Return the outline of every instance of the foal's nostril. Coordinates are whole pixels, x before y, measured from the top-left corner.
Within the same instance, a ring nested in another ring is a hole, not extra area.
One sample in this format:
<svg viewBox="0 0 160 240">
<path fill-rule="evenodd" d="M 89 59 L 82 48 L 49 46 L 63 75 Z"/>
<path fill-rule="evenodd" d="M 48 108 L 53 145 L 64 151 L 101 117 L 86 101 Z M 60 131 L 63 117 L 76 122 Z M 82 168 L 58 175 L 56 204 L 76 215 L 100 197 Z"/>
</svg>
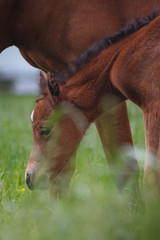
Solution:
<svg viewBox="0 0 160 240">
<path fill-rule="evenodd" d="M 30 187 L 30 181 L 31 179 L 29 173 L 27 173 L 26 176 L 26 183 L 28 186 L 29 189 Z"/>
</svg>

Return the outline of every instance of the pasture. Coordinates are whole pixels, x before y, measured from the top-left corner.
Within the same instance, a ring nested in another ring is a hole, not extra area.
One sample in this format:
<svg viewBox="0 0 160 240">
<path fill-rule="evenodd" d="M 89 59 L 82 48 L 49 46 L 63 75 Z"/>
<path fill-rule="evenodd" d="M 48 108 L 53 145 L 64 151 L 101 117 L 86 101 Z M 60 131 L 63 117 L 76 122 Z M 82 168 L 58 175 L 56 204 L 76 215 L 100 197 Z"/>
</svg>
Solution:
<svg viewBox="0 0 160 240">
<path fill-rule="evenodd" d="M 112 179 L 111 172 L 106 162 L 101 144 L 96 130 L 93 124 L 87 132 L 85 137 L 81 143 L 77 153 L 76 162 L 76 169 L 71 181 L 68 193 L 62 198 L 50 198 L 48 190 L 32 192 L 28 190 L 24 180 L 24 174 L 27 162 L 30 154 L 32 143 L 32 137 L 30 119 L 30 115 L 34 105 L 35 96 L 23 96 L 1 95 L 0 98 L 0 163 L 0 240 L 42 239 L 67 240 L 119 240 L 158 239 L 160 236 L 160 203 L 155 201 L 146 214 L 143 203 L 134 205 L 130 198 L 130 190 L 127 186 L 122 194 L 118 192 Z M 128 107 L 133 137 L 136 149 L 136 155 L 139 162 L 140 170 L 140 185 L 142 191 L 143 164 L 145 156 L 144 141 L 144 133 L 143 120 L 141 110 L 132 103 L 128 102 Z M 121 154 L 116 157 L 122 158 Z"/>
</svg>

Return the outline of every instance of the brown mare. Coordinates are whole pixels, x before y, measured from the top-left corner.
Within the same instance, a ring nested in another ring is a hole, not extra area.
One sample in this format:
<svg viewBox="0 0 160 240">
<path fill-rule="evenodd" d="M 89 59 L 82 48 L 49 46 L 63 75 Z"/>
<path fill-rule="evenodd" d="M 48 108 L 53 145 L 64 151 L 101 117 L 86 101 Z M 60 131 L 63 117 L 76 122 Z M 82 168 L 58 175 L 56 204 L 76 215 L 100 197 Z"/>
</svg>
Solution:
<svg viewBox="0 0 160 240">
<path fill-rule="evenodd" d="M 37 104 L 32 115 L 32 123 L 34 143 L 31 155 L 26 172 L 26 176 L 33 176 L 29 180 L 28 184 L 31 189 L 39 181 L 41 176 L 40 172 L 43 164 L 48 161 L 49 166 L 47 170 L 50 179 L 54 181 L 59 172 L 65 172 L 68 161 L 74 152 L 90 124 L 100 115 L 115 105 L 129 99 L 139 106 L 143 111 L 145 127 L 147 155 L 144 173 L 144 180 L 145 186 L 157 192 L 160 190 L 160 183 L 159 179 L 160 171 L 160 148 L 159 144 L 160 138 L 159 132 L 160 132 L 160 70 L 160 16 L 156 17 L 155 12 L 152 16 L 137 20 L 135 24 L 131 24 L 126 28 L 108 38 L 103 39 L 92 46 L 81 55 L 81 57 L 70 65 L 67 70 L 58 75 L 49 74 L 47 80 L 41 75 L 40 85 L 43 96 L 37 100 Z M 60 111 L 63 112 L 60 117 Z"/>
<path fill-rule="evenodd" d="M 78 1 L 74 0 L 65 0 L 61 1 L 53 0 L 29 0 L 25 1 L 21 0 L 0 0 L 0 52 L 9 46 L 14 45 L 18 47 L 23 57 L 32 65 L 40 68 L 45 71 L 58 72 L 64 69 L 68 63 L 73 60 L 92 44 L 106 36 L 112 34 L 121 28 L 126 25 L 126 23 L 136 17 L 149 14 L 154 7 L 160 7 L 160 0 L 91 0 L 93 1 L 82 0 Z M 119 145 L 128 144 L 132 144 L 132 140 L 127 112 L 125 103 L 123 103 L 118 106 L 114 114 L 113 128 L 117 131 L 117 135 L 114 140 Z M 95 119 L 96 126 L 98 130 L 106 156 L 112 160 L 111 146 L 113 137 L 109 133 L 106 127 L 106 121 L 110 118 L 110 114 L 108 112 Z M 137 166 L 135 158 L 129 161 Z"/>
</svg>

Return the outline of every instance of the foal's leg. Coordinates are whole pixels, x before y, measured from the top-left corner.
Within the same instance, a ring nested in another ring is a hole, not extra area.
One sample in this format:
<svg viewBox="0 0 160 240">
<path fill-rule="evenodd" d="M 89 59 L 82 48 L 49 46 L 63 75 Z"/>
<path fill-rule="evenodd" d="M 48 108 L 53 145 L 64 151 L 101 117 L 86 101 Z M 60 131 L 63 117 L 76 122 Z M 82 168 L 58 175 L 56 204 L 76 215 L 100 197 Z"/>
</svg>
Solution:
<svg viewBox="0 0 160 240">
<path fill-rule="evenodd" d="M 127 182 L 131 180 L 132 184 L 131 188 L 132 188 L 135 193 L 135 191 L 139 192 L 138 181 L 139 170 L 137 161 L 135 157 L 134 150 L 133 152 L 133 156 L 129 158 L 127 162 L 118 163 L 119 158 L 115 159 L 115 151 L 116 151 L 120 148 L 125 145 L 129 146 L 133 148 L 133 143 L 132 138 L 129 121 L 127 110 L 126 103 L 121 103 L 112 110 L 106 113 L 105 113 L 96 119 L 95 123 L 101 139 L 106 157 L 113 170 L 118 168 L 115 166 L 121 164 L 121 173 L 119 173 L 120 177 L 118 177 L 115 180 L 118 187 L 121 190 L 125 187 Z"/>
<path fill-rule="evenodd" d="M 158 101 L 153 103 L 149 104 L 143 108 L 144 122 L 145 126 L 146 144 L 147 155 L 146 158 L 144 172 L 144 188 L 145 194 L 149 199 L 153 199 L 153 196 L 160 196 L 160 105 Z"/>
</svg>

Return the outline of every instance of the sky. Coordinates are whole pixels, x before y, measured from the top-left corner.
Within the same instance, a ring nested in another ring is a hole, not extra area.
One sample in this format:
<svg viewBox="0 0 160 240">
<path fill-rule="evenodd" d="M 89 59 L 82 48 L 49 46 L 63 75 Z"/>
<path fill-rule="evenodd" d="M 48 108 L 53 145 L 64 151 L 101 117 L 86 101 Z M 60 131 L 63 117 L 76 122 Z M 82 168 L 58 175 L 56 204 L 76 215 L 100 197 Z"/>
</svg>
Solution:
<svg viewBox="0 0 160 240">
<path fill-rule="evenodd" d="M 0 72 L 23 72 L 27 71 L 32 72 L 36 72 L 37 70 L 26 62 L 21 55 L 18 49 L 19 48 L 17 48 L 13 46 L 6 49 L 1 53 L 0 54 Z"/>
<path fill-rule="evenodd" d="M 26 62 L 21 55 L 17 47 L 10 47 L 6 49 L 1 53 L 0 54 L 0 73 L 4 75 L 5 76 L 10 77 L 16 79 L 14 90 L 15 94 L 37 94 L 38 90 L 39 70 L 33 67 Z"/>
</svg>

